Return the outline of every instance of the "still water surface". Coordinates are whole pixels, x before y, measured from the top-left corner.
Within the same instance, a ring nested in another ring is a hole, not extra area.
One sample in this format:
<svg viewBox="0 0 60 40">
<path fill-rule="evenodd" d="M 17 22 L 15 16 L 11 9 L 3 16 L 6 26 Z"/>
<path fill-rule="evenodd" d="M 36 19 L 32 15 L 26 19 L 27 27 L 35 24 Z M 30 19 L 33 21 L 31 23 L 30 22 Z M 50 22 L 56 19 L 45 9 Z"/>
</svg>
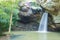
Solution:
<svg viewBox="0 0 60 40">
<path fill-rule="evenodd" d="M 10 40 L 60 40 L 60 32 L 54 32 L 42 33 L 37 32 L 33 31 L 29 32 L 30 31 L 22 31 L 20 32 L 12 32 L 12 35 L 10 36 Z"/>
</svg>

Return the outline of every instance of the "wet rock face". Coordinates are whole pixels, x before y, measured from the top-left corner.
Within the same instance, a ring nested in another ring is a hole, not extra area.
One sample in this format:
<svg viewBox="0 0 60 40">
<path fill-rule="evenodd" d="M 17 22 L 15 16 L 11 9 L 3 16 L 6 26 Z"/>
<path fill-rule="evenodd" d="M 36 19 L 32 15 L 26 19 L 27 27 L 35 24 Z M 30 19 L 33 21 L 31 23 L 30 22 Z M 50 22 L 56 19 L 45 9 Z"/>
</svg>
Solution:
<svg viewBox="0 0 60 40">
<path fill-rule="evenodd" d="M 20 11 L 18 15 L 20 16 L 18 17 L 22 19 L 19 21 L 26 23 L 39 20 L 40 18 L 40 13 L 41 9 L 36 9 L 38 8 L 34 9 L 30 7 L 28 7 L 24 5 L 22 6 L 21 6 L 19 11 Z"/>
<path fill-rule="evenodd" d="M 25 24 L 18 22 L 17 21 L 16 26 L 12 27 L 12 30 L 15 31 L 38 31 L 39 24 L 35 22 L 30 22 L 32 23 Z"/>
<path fill-rule="evenodd" d="M 42 5 L 48 12 L 54 15 L 58 15 L 58 14 L 60 7 L 60 0 L 44 0 L 43 2 L 38 0 L 37 0 L 38 4 Z M 39 1 L 39 2 L 38 3 L 38 1 Z"/>
<path fill-rule="evenodd" d="M 40 10 L 39 9 L 35 9 L 28 7 L 24 5 L 22 7 L 21 5 L 19 11 L 20 11 L 18 15 L 21 20 L 18 20 L 16 23 L 16 27 L 13 27 L 12 30 L 16 30 L 23 31 L 37 31 L 39 26 L 39 22 L 37 21 L 40 21 Z"/>
<path fill-rule="evenodd" d="M 19 21 L 22 21 L 26 23 L 29 22 L 36 21 L 41 18 L 39 18 L 40 16 L 40 14 L 33 14 L 31 11 L 31 15 L 29 12 L 21 12 L 20 10 L 19 17 L 21 20 Z"/>
</svg>

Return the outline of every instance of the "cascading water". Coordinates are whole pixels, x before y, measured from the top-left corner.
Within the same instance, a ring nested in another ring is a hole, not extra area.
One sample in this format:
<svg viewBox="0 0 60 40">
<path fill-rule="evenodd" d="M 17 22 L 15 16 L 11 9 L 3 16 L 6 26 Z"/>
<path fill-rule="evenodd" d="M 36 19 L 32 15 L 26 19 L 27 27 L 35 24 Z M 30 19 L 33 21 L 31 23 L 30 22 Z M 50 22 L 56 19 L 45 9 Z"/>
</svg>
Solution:
<svg viewBox="0 0 60 40">
<path fill-rule="evenodd" d="M 46 33 L 47 31 L 47 27 L 48 23 L 47 25 L 48 21 L 48 13 L 46 11 L 45 14 L 44 12 L 40 22 L 38 30 L 38 32 L 42 32 Z"/>
</svg>

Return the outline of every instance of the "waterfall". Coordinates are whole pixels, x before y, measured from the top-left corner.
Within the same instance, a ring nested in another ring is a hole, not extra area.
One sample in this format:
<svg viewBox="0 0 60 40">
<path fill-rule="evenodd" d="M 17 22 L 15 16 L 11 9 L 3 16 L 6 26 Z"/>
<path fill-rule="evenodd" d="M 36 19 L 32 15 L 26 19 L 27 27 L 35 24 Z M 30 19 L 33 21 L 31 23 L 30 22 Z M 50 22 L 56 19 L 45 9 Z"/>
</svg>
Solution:
<svg viewBox="0 0 60 40">
<path fill-rule="evenodd" d="M 47 28 L 48 24 L 47 25 L 48 21 L 48 13 L 47 12 L 43 13 L 39 26 L 38 31 L 39 32 L 45 32 L 43 33 L 47 32 Z"/>
</svg>

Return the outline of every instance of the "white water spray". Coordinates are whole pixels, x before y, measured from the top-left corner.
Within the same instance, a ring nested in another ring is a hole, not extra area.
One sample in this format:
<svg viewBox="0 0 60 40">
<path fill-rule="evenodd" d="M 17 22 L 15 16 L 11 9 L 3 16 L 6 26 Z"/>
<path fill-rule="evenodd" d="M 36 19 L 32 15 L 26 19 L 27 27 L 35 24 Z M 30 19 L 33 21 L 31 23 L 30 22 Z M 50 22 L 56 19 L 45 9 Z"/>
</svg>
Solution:
<svg viewBox="0 0 60 40">
<path fill-rule="evenodd" d="M 38 32 L 41 32 L 46 33 L 47 31 L 47 27 L 48 23 L 47 25 L 48 21 L 48 13 L 46 11 L 45 14 L 44 12 L 40 22 L 38 30 Z"/>
</svg>

